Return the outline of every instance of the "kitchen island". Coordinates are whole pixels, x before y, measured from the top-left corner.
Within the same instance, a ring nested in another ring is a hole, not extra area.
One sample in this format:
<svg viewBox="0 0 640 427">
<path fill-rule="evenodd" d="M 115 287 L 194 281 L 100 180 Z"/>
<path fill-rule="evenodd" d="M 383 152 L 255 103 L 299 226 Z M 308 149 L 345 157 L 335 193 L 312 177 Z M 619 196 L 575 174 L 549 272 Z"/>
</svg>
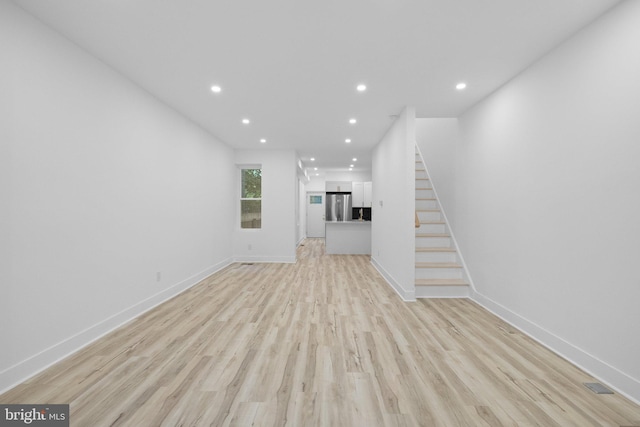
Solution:
<svg viewBox="0 0 640 427">
<path fill-rule="evenodd" d="M 352 221 L 325 221 L 325 249 L 327 254 L 371 254 L 371 221 L 350 220 Z"/>
</svg>

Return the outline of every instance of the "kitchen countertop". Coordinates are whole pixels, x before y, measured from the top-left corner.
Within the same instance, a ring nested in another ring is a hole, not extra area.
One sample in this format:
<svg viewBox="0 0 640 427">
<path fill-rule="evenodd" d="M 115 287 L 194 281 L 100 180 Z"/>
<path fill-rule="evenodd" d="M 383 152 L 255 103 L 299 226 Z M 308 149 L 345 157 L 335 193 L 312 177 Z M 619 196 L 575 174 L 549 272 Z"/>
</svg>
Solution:
<svg viewBox="0 0 640 427">
<path fill-rule="evenodd" d="M 347 221 L 325 221 L 326 224 L 371 224 L 371 221 L 359 220 L 351 220 Z"/>
</svg>

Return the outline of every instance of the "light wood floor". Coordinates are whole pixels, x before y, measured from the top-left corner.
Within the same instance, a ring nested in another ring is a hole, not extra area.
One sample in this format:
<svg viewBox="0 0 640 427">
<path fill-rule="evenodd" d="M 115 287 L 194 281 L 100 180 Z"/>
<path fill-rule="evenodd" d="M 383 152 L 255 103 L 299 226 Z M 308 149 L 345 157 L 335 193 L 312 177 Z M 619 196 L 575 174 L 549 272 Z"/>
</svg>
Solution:
<svg viewBox="0 0 640 427">
<path fill-rule="evenodd" d="M 306 426 L 601 426 L 640 425 L 640 407 L 618 395 L 596 395 L 581 384 L 596 381 L 468 300 L 424 300 L 412 303 L 403 303 L 372 267 L 367 256 L 325 256 L 322 239 L 308 239 L 299 249 L 299 261 L 295 264 L 234 264 L 0 397 L 2 403 L 71 403 L 71 426 L 166 426 L 281 425 Z"/>
</svg>

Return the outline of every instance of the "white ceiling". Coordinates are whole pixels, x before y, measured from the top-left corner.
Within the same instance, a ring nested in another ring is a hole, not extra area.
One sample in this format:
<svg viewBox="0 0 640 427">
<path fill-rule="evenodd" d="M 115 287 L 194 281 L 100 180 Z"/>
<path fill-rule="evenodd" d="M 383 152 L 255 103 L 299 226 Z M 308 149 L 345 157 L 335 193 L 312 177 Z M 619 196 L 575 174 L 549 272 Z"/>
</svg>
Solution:
<svg viewBox="0 0 640 427">
<path fill-rule="evenodd" d="M 358 168 L 370 169 L 371 150 L 379 141 L 393 120 L 389 117 L 400 112 L 405 105 L 415 106 L 418 117 L 455 117 L 506 82 L 550 49 L 616 4 L 615 0 L 145 0 L 13 0 L 18 5 L 33 14 L 231 146 L 244 149 L 295 149 L 308 167 L 312 156 L 321 170 L 345 170 L 353 156 L 358 157 Z M 222 86 L 222 92 L 215 96 L 209 89 L 214 83 Z M 466 91 L 455 91 L 455 83 L 467 81 Z M 355 88 L 358 83 L 365 83 L 369 90 L 359 94 Z M 250 126 L 240 123 L 245 116 L 251 120 Z M 350 117 L 358 118 L 356 126 L 348 123 Z M 267 138 L 267 144 L 260 144 L 260 138 Z"/>
</svg>

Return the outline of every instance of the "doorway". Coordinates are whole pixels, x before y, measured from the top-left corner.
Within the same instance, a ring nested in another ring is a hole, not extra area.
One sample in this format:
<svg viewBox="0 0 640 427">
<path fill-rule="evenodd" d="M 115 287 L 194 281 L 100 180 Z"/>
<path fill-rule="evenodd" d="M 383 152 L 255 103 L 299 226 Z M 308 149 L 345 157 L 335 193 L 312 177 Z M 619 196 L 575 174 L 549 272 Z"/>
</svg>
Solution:
<svg viewBox="0 0 640 427">
<path fill-rule="evenodd" d="M 307 227 L 306 233 L 308 237 L 318 237 L 325 238 L 325 193 L 321 192 L 306 192 L 306 213 L 307 219 L 306 223 Z"/>
</svg>

